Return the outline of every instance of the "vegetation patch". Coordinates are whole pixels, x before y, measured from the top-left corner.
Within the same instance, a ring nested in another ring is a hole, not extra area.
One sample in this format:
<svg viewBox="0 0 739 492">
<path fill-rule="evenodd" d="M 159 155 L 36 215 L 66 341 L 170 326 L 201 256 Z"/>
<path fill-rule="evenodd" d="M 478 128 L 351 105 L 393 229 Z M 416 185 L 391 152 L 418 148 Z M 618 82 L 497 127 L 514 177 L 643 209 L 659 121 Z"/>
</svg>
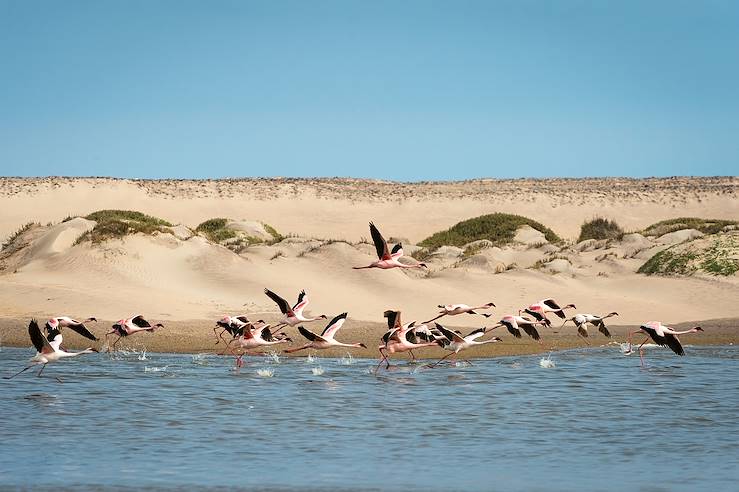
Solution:
<svg viewBox="0 0 739 492">
<path fill-rule="evenodd" d="M 95 226 L 92 230 L 85 233 L 78 237 L 74 244 L 79 244 L 85 241 L 89 240 L 96 244 L 110 239 L 123 237 L 130 234 L 141 233 L 149 235 L 155 232 L 170 232 L 168 228 L 173 225 L 165 220 L 147 215 L 137 211 L 117 210 L 102 210 L 88 214 L 85 218 L 96 222 Z"/>
<path fill-rule="evenodd" d="M 647 227 L 643 232 L 644 236 L 661 236 L 665 234 L 681 230 L 690 229 L 695 229 L 707 235 L 714 234 L 724 231 L 735 229 L 739 226 L 739 222 L 730 220 L 710 219 L 706 219 L 691 217 L 684 217 L 682 218 L 671 219 L 658 222 Z"/>
<path fill-rule="evenodd" d="M 595 218 L 582 224 L 580 235 L 577 242 L 579 242 L 591 239 L 599 240 L 610 239 L 617 239 L 623 237 L 624 232 L 620 226 L 614 221 L 603 218 Z"/>
<path fill-rule="evenodd" d="M 266 223 L 262 222 L 262 224 L 266 232 L 268 232 L 273 238 L 273 240 L 269 243 L 274 244 L 275 244 L 280 242 L 285 239 L 285 236 L 284 236 L 278 232 L 275 228 L 270 225 Z"/>
<path fill-rule="evenodd" d="M 712 275 L 729 276 L 733 275 L 739 271 L 739 237 L 731 235 L 722 235 L 700 243 L 693 242 L 687 245 L 682 244 L 673 246 L 656 254 L 638 269 L 638 273 L 666 275 L 690 275 L 700 272 Z"/>
<path fill-rule="evenodd" d="M 200 233 L 213 242 L 219 243 L 237 237 L 237 233 L 234 230 L 227 228 L 228 219 L 224 218 L 212 218 L 201 223 L 196 227 L 195 231 Z"/>
<path fill-rule="evenodd" d="M 527 225 L 543 233 L 549 242 L 559 242 L 560 238 L 550 229 L 536 221 L 523 216 L 501 213 L 495 213 L 477 217 L 460 222 L 445 231 L 438 232 L 418 243 L 428 250 L 433 251 L 444 245 L 461 247 L 474 241 L 485 239 L 491 241 L 494 246 L 502 246 L 512 242 L 519 227 Z"/>
<path fill-rule="evenodd" d="M 40 224 L 36 222 L 29 222 L 24 225 L 13 233 L 9 237 L 2 245 L 2 248 L 0 248 L 3 251 L 10 248 L 21 236 L 33 227 Z"/>
</svg>

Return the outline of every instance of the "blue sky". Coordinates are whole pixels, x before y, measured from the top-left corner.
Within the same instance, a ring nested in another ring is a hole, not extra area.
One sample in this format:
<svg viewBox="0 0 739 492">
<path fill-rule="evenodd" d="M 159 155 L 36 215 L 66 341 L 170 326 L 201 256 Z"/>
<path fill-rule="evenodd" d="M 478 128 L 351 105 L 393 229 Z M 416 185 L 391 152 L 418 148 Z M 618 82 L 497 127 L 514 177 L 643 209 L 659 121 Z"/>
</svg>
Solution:
<svg viewBox="0 0 739 492">
<path fill-rule="evenodd" d="M 60 175 L 197 178 L 235 176 L 356 176 L 409 181 L 485 177 L 739 175 L 739 2 L 701 1 L 365 1 L 80 1 L 0 0 L 0 175 Z"/>
</svg>

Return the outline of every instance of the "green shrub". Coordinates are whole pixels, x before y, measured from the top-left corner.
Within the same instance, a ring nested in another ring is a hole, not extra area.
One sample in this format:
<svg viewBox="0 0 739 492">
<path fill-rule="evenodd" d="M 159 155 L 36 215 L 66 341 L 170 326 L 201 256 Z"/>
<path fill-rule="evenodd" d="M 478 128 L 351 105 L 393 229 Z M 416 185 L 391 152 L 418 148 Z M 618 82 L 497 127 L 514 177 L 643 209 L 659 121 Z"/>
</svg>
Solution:
<svg viewBox="0 0 739 492">
<path fill-rule="evenodd" d="M 36 225 L 41 225 L 36 222 L 28 222 L 12 234 L 9 237 L 2 245 L 2 249 L 1 247 L 0 250 L 4 250 L 8 248 L 22 235 Z"/>
<path fill-rule="evenodd" d="M 624 233 L 620 226 L 614 221 L 603 218 L 594 218 L 593 220 L 587 221 L 581 225 L 581 230 L 578 242 L 590 239 L 602 240 L 605 239 L 613 239 L 622 237 Z"/>
<path fill-rule="evenodd" d="M 686 229 L 695 229 L 700 231 L 705 234 L 715 234 L 721 231 L 728 226 L 738 226 L 739 222 L 731 220 L 713 219 L 706 219 L 691 217 L 683 217 L 661 221 L 651 225 L 644 230 L 643 234 L 649 236 L 660 236 L 668 233 Z"/>
<path fill-rule="evenodd" d="M 501 213 L 495 213 L 477 217 L 460 222 L 445 231 L 438 232 L 418 243 L 428 250 L 433 251 L 444 245 L 461 247 L 471 242 L 483 239 L 491 241 L 494 246 L 501 246 L 512 242 L 518 228 L 523 225 L 528 225 L 544 234 L 546 239 L 551 242 L 559 242 L 560 238 L 551 230 L 538 222 L 523 216 Z"/>
<path fill-rule="evenodd" d="M 696 268 L 690 264 L 698 256 L 692 251 L 688 250 L 680 252 L 667 249 L 657 253 L 653 256 L 639 268 L 637 272 L 648 275 L 659 274 L 667 275 L 671 274 L 684 275 L 688 275 L 694 273 Z"/>
<path fill-rule="evenodd" d="M 213 218 L 205 221 L 198 225 L 195 230 L 196 232 L 201 233 L 207 237 L 210 241 L 218 243 L 236 237 L 237 235 L 235 231 L 226 227 L 229 219 L 223 218 Z"/>
<path fill-rule="evenodd" d="M 74 244 L 79 244 L 87 240 L 98 243 L 115 238 L 120 238 L 130 234 L 143 233 L 148 235 L 157 232 L 167 232 L 167 228 L 173 225 L 165 220 L 147 215 L 137 211 L 117 210 L 101 210 L 89 214 L 85 218 L 96 222 L 95 228 L 77 238 Z"/>
</svg>

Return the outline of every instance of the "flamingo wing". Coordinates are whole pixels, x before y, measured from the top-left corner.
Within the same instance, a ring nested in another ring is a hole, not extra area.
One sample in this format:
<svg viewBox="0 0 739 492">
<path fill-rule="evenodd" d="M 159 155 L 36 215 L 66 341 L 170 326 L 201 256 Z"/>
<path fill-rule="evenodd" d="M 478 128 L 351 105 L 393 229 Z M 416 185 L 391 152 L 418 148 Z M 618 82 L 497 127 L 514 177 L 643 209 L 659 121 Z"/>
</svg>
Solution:
<svg viewBox="0 0 739 492">
<path fill-rule="evenodd" d="M 302 326 L 298 326 L 298 331 L 307 339 L 312 342 L 321 341 L 326 341 L 323 337 L 314 333 L 307 329 Z"/>
<path fill-rule="evenodd" d="M 602 320 L 597 320 L 594 324 L 603 335 L 609 338 L 611 337 L 611 334 Z"/>
<path fill-rule="evenodd" d="M 259 331 L 260 335 L 258 336 L 264 340 L 270 342 L 274 341 L 274 338 L 270 329 L 269 330 L 269 325 L 264 325 Z"/>
<path fill-rule="evenodd" d="M 502 323 L 512 335 L 516 338 L 522 338 L 522 336 L 520 330 L 512 322 L 506 321 L 501 321 L 501 325 Z"/>
<path fill-rule="evenodd" d="M 326 338 L 333 338 L 344 323 L 346 321 L 348 313 L 345 312 L 338 315 L 332 319 L 324 329 L 320 336 Z"/>
<path fill-rule="evenodd" d="M 665 344 L 676 354 L 680 356 L 684 356 L 685 354 L 684 350 L 678 338 L 674 335 L 670 333 L 666 333 L 664 336 Z"/>
<path fill-rule="evenodd" d="M 77 324 L 68 324 L 68 328 L 74 331 L 84 337 L 97 342 L 98 339 L 95 335 L 91 333 L 83 323 L 79 323 Z"/>
<path fill-rule="evenodd" d="M 235 319 L 243 323 L 249 323 L 249 321 L 247 317 L 243 315 L 239 316 L 238 315 Z"/>
<path fill-rule="evenodd" d="M 403 254 L 402 244 L 398 242 L 393 248 L 390 254 L 391 258 L 397 259 L 401 257 L 404 253 Z"/>
<path fill-rule="evenodd" d="M 483 336 L 486 332 L 485 328 L 479 328 L 475 330 L 474 330 L 468 334 L 465 338 L 465 339 L 474 340 Z"/>
<path fill-rule="evenodd" d="M 400 311 L 386 310 L 383 314 L 384 317 L 387 318 L 388 328 L 392 330 L 392 329 L 397 328 L 401 326 Z"/>
<path fill-rule="evenodd" d="M 453 331 L 448 329 L 437 323 L 435 323 L 436 328 L 450 341 L 461 343 L 465 341 L 463 337 L 459 334 Z"/>
<path fill-rule="evenodd" d="M 281 297 L 270 290 L 265 288 L 264 293 L 274 301 L 278 306 L 282 314 L 289 315 L 293 313 L 287 301 Z"/>
<path fill-rule="evenodd" d="M 299 312 L 301 311 L 308 305 L 309 301 L 306 296 L 307 295 L 304 289 L 300 291 L 297 301 L 293 307 L 293 312 Z"/>
<path fill-rule="evenodd" d="M 535 320 L 539 321 L 548 322 L 548 320 L 545 315 L 537 311 L 532 310 L 528 308 L 523 311 L 532 316 Z"/>
<path fill-rule="evenodd" d="M 47 339 L 52 348 L 56 351 L 60 349 L 63 340 L 63 336 L 59 330 L 53 330 L 47 334 Z"/>
<path fill-rule="evenodd" d="M 54 352 L 54 350 L 47 339 L 43 335 L 39 326 L 36 319 L 32 319 L 29 325 L 28 329 L 29 335 L 33 345 L 39 353 L 46 354 Z"/>
<path fill-rule="evenodd" d="M 577 326 L 577 330 L 580 335 L 581 336 L 586 338 L 588 337 L 588 333 L 585 325 L 583 324 L 581 324 Z"/>
<path fill-rule="evenodd" d="M 383 260 L 387 260 L 391 259 L 391 257 L 386 240 L 383 237 L 379 231 L 374 224 L 370 221 L 370 230 L 371 234 L 376 250 L 379 259 Z"/>
<path fill-rule="evenodd" d="M 137 315 L 131 319 L 131 323 L 136 326 L 140 328 L 147 328 L 151 327 L 151 325 L 148 321 L 144 319 L 142 315 Z"/>
<path fill-rule="evenodd" d="M 554 299 L 549 298 L 541 301 L 541 303 L 552 309 L 556 310 L 560 310 L 561 309 Z"/>
<path fill-rule="evenodd" d="M 535 340 L 537 341 L 540 340 L 540 336 L 538 332 L 534 326 L 530 324 L 523 324 L 519 326 L 523 329 L 525 333 Z"/>
</svg>

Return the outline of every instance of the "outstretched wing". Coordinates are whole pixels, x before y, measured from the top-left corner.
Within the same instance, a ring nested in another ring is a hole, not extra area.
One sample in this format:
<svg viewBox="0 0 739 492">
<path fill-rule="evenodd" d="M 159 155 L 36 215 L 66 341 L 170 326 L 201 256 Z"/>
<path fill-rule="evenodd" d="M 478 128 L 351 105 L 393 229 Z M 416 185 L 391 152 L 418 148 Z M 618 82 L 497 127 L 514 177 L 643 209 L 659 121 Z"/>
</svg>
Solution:
<svg viewBox="0 0 739 492">
<path fill-rule="evenodd" d="M 577 325 L 577 330 L 580 335 L 581 336 L 585 338 L 589 337 L 588 336 L 588 333 L 585 325 L 583 324 L 579 324 L 581 325 Z"/>
<path fill-rule="evenodd" d="M 559 310 L 561 309 L 554 299 L 548 298 L 550 299 L 545 299 L 541 302 L 552 309 Z"/>
<path fill-rule="evenodd" d="M 475 340 L 479 338 L 485 334 L 486 332 L 485 328 L 478 328 L 469 333 L 465 338 L 466 339 Z"/>
<path fill-rule="evenodd" d="M 545 322 L 548 326 L 551 322 L 546 318 L 546 316 L 541 313 L 537 311 L 531 310 L 527 308 L 523 311 L 531 316 L 536 320 Z"/>
<path fill-rule="evenodd" d="M 319 341 L 324 341 L 326 340 L 322 337 L 308 330 L 302 326 L 298 326 L 298 331 L 307 339 L 312 342 Z"/>
<path fill-rule="evenodd" d="M 134 325 L 140 328 L 147 328 L 151 327 L 150 323 L 146 320 L 144 319 L 142 315 L 136 315 L 131 321 Z"/>
<path fill-rule="evenodd" d="M 390 329 L 397 328 L 401 326 L 400 311 L 387 310 L 382 314 L 388 321 L 388 328 Z"/>
<path fill-rule="evenodd" d="M 326 338 L 333 338 L 342 326 L 346 320 L 348 313 L 344 312 L 337 316 L 332 319 L 324 329 L 320 336 Z"/>
<path fill-rule="evenodd" d="M 534 326 L 529 324 L 523 324 L 518 326 L 522 329 L 532 338 L 537 341 L 540 340 L 540 336 L 538 332 Z"/>
<path fill-rule="evenodd" d="M 522 336 L 520 331 L 515 325 L 514 327 L 513 323 L 502 321 L 501 322 L 514 337 L 518 338 L 522 338 Z"/>
<path fill-rule="evenodd" d="M 376 250 L 379 259 L 384 260 L 388 260 L 392 258 L 388 249 L 387 243 L 379 231 L 374 224 L 370 221 L 370 230 L 371 234 Z"/>
<path fill-rule="evenodd" d="M 436 328 L 449 340 L 455 342 L 460 343 L 464 343 L 464 338 L 459 334 L 444 327 L 438 323 L 435 323 Z"/>
<path fill-rule="evenodd" d="M 664 339 L 667 346 L 677 355 L 684 356 L 685 354 L 684 350 L 680 342 L 676 336 L 667 332 L 664 336 Z"/>
<path fill-rule="evenodd" d="M 32 319 L 29 325 L 28 330 L 30 338 L 37 352 L 45 354 L 52 353 L 54 350 L 47 339 L 43 335 L 39 326 L 36 319 Z"/>
<path fill-rule="evenodd" d="M 309 301 L 306 296 L 306 294 L 305 290 L 301 290 L 298 297 L 297 301 L 293 307 L 293 312 L 299 312 L 303 310 L 308 305 Z"/>
<path fill-rule="evenodd" d="M 83 323 L 77 324 L 68 324 L 68 328 L 74 331 L 84 337 L 97 342 L 98 338 L 95 335 L 91 333 Z"/>
<path fill-rule="evenodd" d="M 602 320 L 598 320 L 600 321 L 595 322 L 595 324 L 600 332 L 604 335 L 609 338 L 611 337 L 611 334 Z"/>
<path fill-rule="evenodd" d="M 269 328 L 269 325 L 266 325 L 261 328 L 260 332 L 260 336 L 263 340 L 271 342 L 274 341 L 271 331 Z"/>
<path fill-rule="evenodd" d="M 287 301 L 278 295 L 268 289 L 264 288 L 264 293 L 274 301 L 278 306 L 281 312 L 286 315 L 290 314 L 292 311 Z"/>
<path fill-rule="evenodd" d="M 404 255 L 403 254 L 402 244 L 398 242 L 393 248 L 390 256 L 395 259 L 397 259 Z"/>
</svg>

